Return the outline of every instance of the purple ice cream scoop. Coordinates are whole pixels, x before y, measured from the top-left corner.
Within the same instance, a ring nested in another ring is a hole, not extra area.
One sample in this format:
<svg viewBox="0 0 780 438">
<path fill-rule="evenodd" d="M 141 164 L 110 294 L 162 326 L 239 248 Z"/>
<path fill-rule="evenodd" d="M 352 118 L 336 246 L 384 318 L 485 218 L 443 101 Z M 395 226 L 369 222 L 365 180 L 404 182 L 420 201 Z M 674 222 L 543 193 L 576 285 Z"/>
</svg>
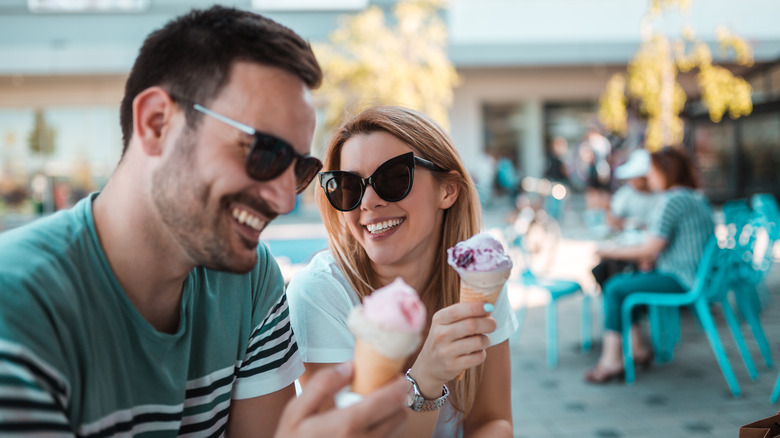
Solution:
<svg viewBox="0 0 780 438">
<path fill-rule="evenodd" d="M 512 261 L 506 254 L 503 247 L 500 242 L 487 233 L 478 233 L 470 238 L 457 244 L 453 247 L 448 249 L 448 263 L 462 275 L 469 272 L 483 272 L 501 269 L 512 268 Z"/>
</svg>

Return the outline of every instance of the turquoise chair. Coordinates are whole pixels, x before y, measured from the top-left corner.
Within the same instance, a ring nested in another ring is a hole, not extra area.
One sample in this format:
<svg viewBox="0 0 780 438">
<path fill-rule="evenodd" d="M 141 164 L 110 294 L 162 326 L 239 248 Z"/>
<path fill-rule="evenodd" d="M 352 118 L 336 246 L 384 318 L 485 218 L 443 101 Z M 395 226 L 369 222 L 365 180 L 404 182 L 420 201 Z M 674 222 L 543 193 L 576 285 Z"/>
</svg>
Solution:
<svg viewBox="0 0 780 438">
<path fill-rule="evenodd" d="M 592 344 L 591 331 L 591 297 L 583 292 L 582 286 L 578 282 L 536 276 L 527 267 L 517 282 L 527 287 L 538 287 L 546 290 L 551 297 L 546 307 L 546 362 L 549 369 L 556 368 L 558 363 L 558 336 L 557 303 L 559 299 L 568 296 L 582 294 L 583 298 L 581 314 L 581 351 L 586 352 L 590 350 Z M 519 326 L 517 333 L 519 335 L 526 312 L 526 305 L 522 305 L 516 315 Z"/>
<path fill-rule="evenodd" d="M 740 393 L 740 389 L 734 373 L 726 354 L 716 328 L 710 309 L 710 298 L 719 291 L 717 286 L 723 282 L 728 261 L 728 254 L 718 246 L 714 235 L 706 245 L 698 268 L 696 282 L 691 289 L 683 293 L 677 294 L 646 292 L 638 292 L 630 295 L 624 300 L 621 309 L 624 363 L 626 383 L 631 384 L 635 379 L 633 352 L 630 333 L 631 325 L 631 313 L 634 306 L 645 305 L 659 307 L 669 307 L 677 309 L 683 306 L 689 306 L 697 317 L 707 337 L 718 363 L 732 393 L 736 398 Z"/>
<path fill-rule="evenodd" d="M 780 373 L 779 375 L 772 393 L 770 400 L 771 403 L 776 403 L 780 397 Z"/>
<path fill-rule="evenodd" d="M 732 291 L 741 316 L 749 325 L 767 367 L 772 368 L 773 362 L 770 347 L 760 321 L 760 315 L 762 307 L 759 288 L 763 283 L 771 265 L 773 240 L 766 219 L 759 213 L 753 217 L 743 228 L 737 240 L 735 247 L 728 250 L 732 255 L 725 283 L 725 288 L 719 299 L 723 306 L 725 316 L 736 341 L 741 335 L 737 319 L 727 299 L 728 292 Z M 750 377 L 755 379 L 757 375 L 754 365 L 750 366 L 752 360 L 743 341 L 737 343 L 744 361 L 749 370 Z"/>
<path fill-rule="evenodd" d="M 523 271 L 518 280 L 512 279 L 508 281 L 527 287 L 536 287 L 544 289 L 549 293 L 550 299 L 546 307 L 546 359 L 547 367 L 552 369 L 558 366 L 558 337 L 557 304 L 558 300 L 563 297 L 581 294 L 583 295 L 581 323 L 581 350 L 585 352 L 590 350 L 592 344 L 591 331 L 591 297 L 584 292 L 580 284 L 574 281 L 557 279 L 535 275 L 531 268 L 531 257 L 523 244 L 523 234 L 510 227 L 506 233 L 511 237 L 507 239 L 515 253 L 519 253 L 523 264 Z M 518 328 L 514 336 L 519 338 L 527 307 L 524 303 L 517 312 Z"/>
</svg>

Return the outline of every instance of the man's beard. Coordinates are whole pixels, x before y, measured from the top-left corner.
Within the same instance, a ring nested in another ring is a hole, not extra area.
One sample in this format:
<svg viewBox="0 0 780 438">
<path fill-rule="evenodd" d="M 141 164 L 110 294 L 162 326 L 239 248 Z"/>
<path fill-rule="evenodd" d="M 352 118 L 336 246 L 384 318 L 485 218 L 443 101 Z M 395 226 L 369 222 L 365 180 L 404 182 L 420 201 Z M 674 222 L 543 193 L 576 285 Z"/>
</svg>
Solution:
<svg viewBox="0 0 780 438">
<path fill-rule="evenodd" d="M 254 267 L 257 261 L 257 256 L 248 258 L 240 257 L 230 248 L 232 220 L 228 210 L 233 197 L 241 198 L 241 195 L 221 198 L 215 205 L 209 203 L 211 189 L 200 180 L 195 165 L 196 134 L 188 128 L 175 143 L 175 150 L 169 158 L 152 176 L 152 197 L 162 222 L 178 246 L 183 249 L 196 266 L 204 266 L 210 269 L 239 273 L 246 273 Z M 243 241 L 244 247 L 249 250 L 257 247 L 257 242 Z"/>
</svg>

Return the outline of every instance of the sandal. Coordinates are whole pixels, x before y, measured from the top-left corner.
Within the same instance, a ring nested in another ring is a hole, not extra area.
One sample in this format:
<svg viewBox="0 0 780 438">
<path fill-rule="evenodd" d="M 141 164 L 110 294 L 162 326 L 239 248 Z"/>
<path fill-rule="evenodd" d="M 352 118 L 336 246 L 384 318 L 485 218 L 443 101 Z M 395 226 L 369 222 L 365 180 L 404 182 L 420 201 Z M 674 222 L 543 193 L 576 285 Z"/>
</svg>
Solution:
<svg viewBox="0 0 780 438">
<path fill-rule="evenodd" d="M 613 371 L 609 371 L 602 368 L 601 369 L 598 365 L 593 368 L 584 374 L 584 380 L 590 383 L 601 384 L 607 383 L 614 379 L 620 380 L 620 379 L 624 378 L 624 369 L 622 368 Z"/>
</svg>

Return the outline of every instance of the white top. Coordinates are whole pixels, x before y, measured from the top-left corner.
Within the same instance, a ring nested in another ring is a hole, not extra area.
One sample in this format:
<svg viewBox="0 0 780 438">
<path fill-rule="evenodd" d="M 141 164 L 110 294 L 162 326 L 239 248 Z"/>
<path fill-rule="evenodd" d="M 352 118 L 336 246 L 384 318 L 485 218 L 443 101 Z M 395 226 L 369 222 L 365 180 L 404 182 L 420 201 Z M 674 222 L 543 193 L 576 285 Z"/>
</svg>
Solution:
<svg viewBox="0 0 780 438">
<path fill-rule="evenodd" d="M 337 265 L 330 251 L 326 250 L 315 255 L 309 264 L 298 271 L 291 281 L 287 289 L 290 313 L 290 319 L 302 359 L 307 363 L 340 363 L 352 360 L 354 345 L 354 338 L 347 326 L 346 322 L 351 309 L 359 303 L 358 297 Z M 491 314 L 497 323 L 497 329 L 489 335 L 492 347 L 508 339 L 518 326 L 504 287 L 495 306 L 495 311 Z M 438 418 L 433 437 L 452 437 L 461 436 L 457 426 L 459 418 L 450 414 L 454 412 L 449 403 L 446 403 Z"/>
<path fill-rule="evenodd" d="M 610 205 L 613 215 L 623 218 L 627 221 L 626 228 L 646 229 L 648 221 L 660 198 L 659 193 L 647 192 L 641 192 L 637 190 L 630 184 L 626 183 L 617 189 L 612 198 Z"/>
</svg>

